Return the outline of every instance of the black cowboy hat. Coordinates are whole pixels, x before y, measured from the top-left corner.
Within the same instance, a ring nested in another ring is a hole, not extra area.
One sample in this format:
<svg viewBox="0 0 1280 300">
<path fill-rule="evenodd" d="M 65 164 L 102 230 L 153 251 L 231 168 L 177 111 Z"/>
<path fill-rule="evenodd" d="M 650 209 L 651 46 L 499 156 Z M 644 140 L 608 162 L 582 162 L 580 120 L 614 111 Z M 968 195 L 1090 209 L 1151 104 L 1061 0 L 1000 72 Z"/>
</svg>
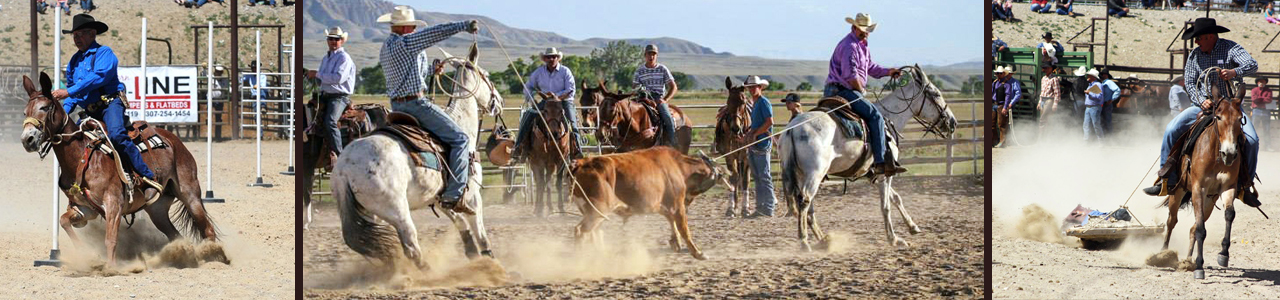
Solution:
<svg viewBox="0 0 1280 300">
<path fill-rule="evenodd" d="M 96 30 L 97 34 L 101 34 L 104 32 L 108 31 L 109 27 L 104 23 L 97 21 L 90 15 L 82 13 L 83 14 L 78 14 L 73 17 L 73 25 L 71 30 L 62 30 L 62 33 L 69 34 L 75 31 L 86 28 L 91 28 Z"/>
<path fill-rule="evenodd" d="M 1211 18 L 1197 18 L 1191 27 L 1185 30 L 1181 36 L 1184 41 L 1203 34 L 1213 34 L 1229 32 L 1231 31 L 1224 27 L 1217 25 L 1215 19 Z"/>
<path fill-rule="evenodd" d="M 1044 39 L 1048 39 L 1052 40 L 1053 38 L 1053 37 L 1052 33 L 1048 32 L 1047 32 L 1041 37 Z"/>
<path fill-rule="evenodd" d="M 1255 79 L 1255 83 L 1258 83 L 1260 81 L 1265 82 L 1269 82 L 1269 80 L 1267 78 L 1263 77 L 1258 77 Z"/>
<path fill-rule="evenodd" d="M 1105 77 L 1109 79 L 1113 79 L 1114 77 L 1110 74 L 1109 69 L 1105 68 L 1100 70 L 1099 69 L 1100 76 L 1098 77 Z"/>
</svg>

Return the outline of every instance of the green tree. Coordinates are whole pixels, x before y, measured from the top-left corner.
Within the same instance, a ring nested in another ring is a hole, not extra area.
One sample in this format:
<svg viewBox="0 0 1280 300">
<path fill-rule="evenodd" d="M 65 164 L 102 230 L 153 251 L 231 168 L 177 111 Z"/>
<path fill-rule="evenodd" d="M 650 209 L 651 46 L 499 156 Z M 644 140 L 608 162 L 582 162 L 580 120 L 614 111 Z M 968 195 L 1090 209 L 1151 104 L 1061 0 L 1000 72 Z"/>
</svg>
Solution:
<svg viewBox="0 0 1280 300">
<path fill-rule="evenodd" d="M 769 82 L 769 86 L 764 90 L 775 91 L 785 90 L 785 84 L 780 82 L 774 81 L 773 82 Z"/>
<path fill-rule="evenodd" d="M 795 88 L 799 91 L 809 91 L 813 88 L 812 84 L 806 81 L 807 82 L 802 82 Z"/>
<path fill-rule="evenodd" d="M 360 70 L 357 77 L 356 93 L 361 94 L 382 94 L 386 92 L 386 83 L 381 64 L 374 67 L 367 67 Z"/>
<path fill-rule="evenodd" d="M 630 86 L 636 66 L 642 61 L 642 48 L 637 45 L 632 45 L 624 41 L 615 41 L 610 43 L 603 48 L 599 48 L 592 50 L 590 57 L 590 65 L 595 72 L 598 78 L 608 78 L 612 80 L 612 84 L 616 87 L 621 86 Z"/>
<path fill-rule="evenodd" d="M 672 72 L 672 75 L 677 85 L 680 90 L 694 90 L 696 85 L 691 76 L 688 75 L 682 72 Z"/>
</svg>

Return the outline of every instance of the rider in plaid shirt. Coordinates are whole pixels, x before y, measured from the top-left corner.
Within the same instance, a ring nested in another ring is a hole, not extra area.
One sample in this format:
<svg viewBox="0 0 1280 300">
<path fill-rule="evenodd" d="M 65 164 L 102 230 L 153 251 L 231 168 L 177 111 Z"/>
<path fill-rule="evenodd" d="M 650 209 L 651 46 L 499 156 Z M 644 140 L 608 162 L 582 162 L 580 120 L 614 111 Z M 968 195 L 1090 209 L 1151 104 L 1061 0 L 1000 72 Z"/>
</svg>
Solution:
<svg viewBox="0 0 1280 300">
<path fill-rule="evenodd" d="M 1182 36 L 1184 40 L 1193 38 L 1198 47 L 1188 54 L 1185 70 L 1186 89 L 1194 105 L 1185 109 L 1172 120 L 1166 127 L 1161 150 L 1160 161 L 1162 178 L 1158 179 L 1156 185 L 1143 189 L 1146 194 L 1160 196 L 1167 195 L 1172 187 L 1176 186 L 1179 176 L 1178 167 L 1165 167 L 1165 161 L 1177 138 L 1183 134 L 1194 122 L 1199 114 L 1211 106 L 1211 91 L 1202 90 L 1199 78 L 1206 69 L 1217 67 L 1221 69 L 1213 74 L 1205 74 L 1206 81 L 1224 93 L 1235 88 L 1237 84 L 1242 84 L 1242 77 L 1251 76 L 1258 70 L 1258 64 L 1244 48 L 1235 42 L 1218 38 L 1219 33 L 1230 32 L 1227 28 L 1217 25 L 1213 18 L 1200 18 L 1195 21 L 1193 26 L 1185 31 Z M 1245 204 L 1255 207 L 1260 206 L 1256 190 L 1249 189 L 1255 176 L 1258 150 L 1258 136 L 1247 114 L 1243 127 L 1246 143 L 1243 149 L 1238 195 Z"/>
<path fill-rule="evenodd" d="M 478 31 L 478 22 L 474 20 L 437 25 L 414 32 L 418 26 L 426 26 L 425 22 L 415 19 L 413 9 L 407 6 L 397 6 L 394 12 L 379 17 L 378 23 L 390 23 L 392 32 L 381 48 L 380 63 L 383 69 L 392 110 L 414 116 L 422 127 L 447 145 L 449 149 L 447 160 L 452 175 L 445 175 L 446 185 L 441 200 L 442 207 L 461 213 L 475 214 L 461 199 L 469 174 L 469 138 L 463 131 L 442 109 L 423 97 L 422 91 L 428 89 L 424 76 L 432 71 L 425 52 L 429 47 L 464 30 L 473 34 Z"/>
</svg>

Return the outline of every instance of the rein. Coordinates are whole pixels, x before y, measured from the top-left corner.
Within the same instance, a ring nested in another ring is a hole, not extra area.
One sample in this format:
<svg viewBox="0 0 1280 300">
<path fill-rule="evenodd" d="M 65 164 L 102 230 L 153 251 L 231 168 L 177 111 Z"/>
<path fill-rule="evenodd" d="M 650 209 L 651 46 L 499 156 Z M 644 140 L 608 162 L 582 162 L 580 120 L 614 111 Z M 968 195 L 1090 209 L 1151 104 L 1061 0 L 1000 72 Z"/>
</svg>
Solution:
<svg viewBox="0 0 1280 300">
<path fill-rule="evenodd" d="M 945 104 L 938 104 L 937 97 L 932 93 L 926 92 L 927 85 L 923 83 L 923 72 L 919 69 L 913 66 L 905 66 L 900 69 L 910 70 L 914 79 L 910 82 L 917 82 L 921 89 L 915 94 L 909 97 L 895 96 L 896 100 L 906 102 L 907 106 L 901 110 L 896 112 L 886 109 L 884 111 L 897 115 L 912 109 L 912 105 L 923 95 L 921 103 L 912 113 L 912 118 L 920 125 L 924 127 L 923 137 L 931 133 L 946 138 L 939 127 L 944 120 L 944 112 L 949 109 L 949 105 Z M 921 117 L 926 102 L 933 103 L 938 110 L 938 116 L 931 121 L 927 121 Z M 882 87 L 881 92 L 888 91 L 892 92 L 909 85 L 909 83 L 904 84 L 887 84 Z"/>
</svg>

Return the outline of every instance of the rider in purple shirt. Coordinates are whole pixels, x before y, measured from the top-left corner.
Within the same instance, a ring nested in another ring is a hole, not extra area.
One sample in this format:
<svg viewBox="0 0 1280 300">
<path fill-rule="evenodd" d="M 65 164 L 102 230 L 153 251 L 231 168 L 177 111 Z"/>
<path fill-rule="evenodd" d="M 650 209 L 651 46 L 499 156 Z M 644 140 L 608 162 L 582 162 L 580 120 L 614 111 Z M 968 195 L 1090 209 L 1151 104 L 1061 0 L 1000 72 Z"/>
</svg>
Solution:
<svg viewBox="0 0 1280 300">
<path fill-rule="evenodd" d="M 872 152 L 874 163 L 871 168 L 871 172 L 878 175 L 883 174 L 887 176 L 908 171 L 891 160 L 885 161 L 885 122 L 881 114 L 870 101 L 865 100 L 863 96 L 866 92 L 867 77 L 881 78 L 887 76 L 897 78 L 900 73 L 897 69 L 880 67 L 871 60 L 867 45 L 867 37 L 877 27 L 868 14 L 860 13 L 854 18 L 845 18 L 852 26 L 851 32 L 838 43 L 831 58 L 829 73 L 824 90 L 824 97 L 839 96 L 851 102 L 849 107 L 865 121 L 868 127 L 867 142 Z"/>
</svg>

